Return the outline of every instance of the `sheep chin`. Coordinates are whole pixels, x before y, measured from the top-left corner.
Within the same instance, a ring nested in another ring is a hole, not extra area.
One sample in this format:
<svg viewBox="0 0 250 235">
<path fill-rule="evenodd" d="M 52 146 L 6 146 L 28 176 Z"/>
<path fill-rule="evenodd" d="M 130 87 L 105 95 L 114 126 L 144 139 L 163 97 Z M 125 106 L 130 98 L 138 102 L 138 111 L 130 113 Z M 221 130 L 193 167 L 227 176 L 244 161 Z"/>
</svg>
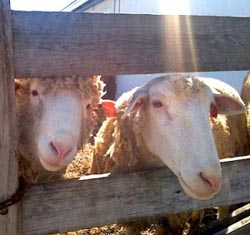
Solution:
<svg viewBox="0 0 250 235">
<path fill-rule="evenodd" d="M 64 165 L 51 163 L 45 160 L 44 158 L 40 157 L 39 158 L 40 162 L 44 169 L 48 171 L 54 172 L 59 171 L 65 167 L 66 166 L 68 165 Z"/>
<path fill-rule="evenodd" d="M 66 167 L 73 159 L 77 152 L 77 148 L 75 147 L 65 158 L 60 160 L 60 159 L 54 161 L 50 159 L 54 159 L 47 156 L 47 157 L 43 155 L 39 154 L 38 157 L 41 164 L 43 168 L 47 171 L 56 172 L 54 171 L 59 171 Z"/>
<path fill-rule="evenodd" d="M 178 176 L 179 183 L 180 183 L 183 189 L 187 195 L 195 199 L 202 200 L 208 200 L 212 198 L 219 192 L 220 188 L 220 187 L 216 190 L 212 192 L 205 192 L 207 193 L 197 191 L 192 188 L 192 186 L 189 186 L 184 180 L 181 176 Z"/>
</svg>

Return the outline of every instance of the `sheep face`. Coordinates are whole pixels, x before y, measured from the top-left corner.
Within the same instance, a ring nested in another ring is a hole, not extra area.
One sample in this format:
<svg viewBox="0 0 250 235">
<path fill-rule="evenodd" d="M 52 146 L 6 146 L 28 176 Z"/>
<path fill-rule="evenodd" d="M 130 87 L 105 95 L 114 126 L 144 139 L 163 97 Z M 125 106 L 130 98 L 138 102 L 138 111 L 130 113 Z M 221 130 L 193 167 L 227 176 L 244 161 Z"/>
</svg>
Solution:
<svg viewBox="0 0 250 235">
<path fill-rule="evenodd" d="M 128 103 L 124 116 L 129 115 L 130 112 L 135 112 L 139 109 L 145 113 L 145 122 L 141 131 L 142 136 L 146 145 L 151 152 L 162 160 L 174 173 L 177 177 L 185 192 L 191 197 L 202 200 L 208 199 L 215 195 L 220 188 L 221 182 L 221 169 L 211 129 L 209 118 L 210 112 L 213 116 L 219 113 L 234 113 L 244 111 L 244 105 L 237 100 L 217 94 L 213 94 L 212 90 L 203 82 L 194 78 L 189 78 L 182 76 L 169 76 L 155 79 L 136 90 Z M 226 110 L 223 106 L 227 106 Z"/>
<path fill-rule="evenodd" d="M 35 161 L 40 162 L 43 168 L 49 171 L 57 171 L 68 165 L 76 154 L 78 145 L 82 145 L 81 138 L 82 135 L 81 130 L 84 122 L 90 114 L 90 112 L 92 102 L 91 97 L 85 97 L 82 93 L 79 85 L 76 80 L 70 84 L 69 81 L 63 79 L 54 81 L 50 79 L 22 79 L 16 81 L 16 93 L 17 115 L 18 137 L 18 149 L 22 156 L 26 157 L 31 161 Z"/>
</svg>

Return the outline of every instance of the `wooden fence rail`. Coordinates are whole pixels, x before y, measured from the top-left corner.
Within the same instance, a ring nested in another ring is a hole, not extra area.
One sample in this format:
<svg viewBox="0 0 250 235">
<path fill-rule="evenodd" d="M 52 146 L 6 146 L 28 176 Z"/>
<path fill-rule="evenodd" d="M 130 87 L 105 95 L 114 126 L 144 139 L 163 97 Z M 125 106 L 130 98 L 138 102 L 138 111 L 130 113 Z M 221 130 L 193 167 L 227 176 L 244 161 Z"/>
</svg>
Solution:
<svg viewBox="0 0 250 235">
<path fill-rule="evenodd" d="M 248 70 L 250 63 L 250 45 L 249 41 L 250 35 L 250 18 L 227 17 L 190 16 L 131 15 L 121 14 L 100 14 L 64 13 L 18 12 L 13 12 L 14 61 L 15 77 L 40 77 L 58 75 L 64 75 L 104 74 L 108 75 L 117 74 L 137 74 L 171 72 L 238 70 Z"/>
<path fill-rule="evenodd" d="M 175 176 L 167 168 L 157 169 L 150 171 L 146 171 L 135 173 L 113 175 L 103 177 L 85 180 L 72 180 L 34 186 L 30 188 L 25 197 L 22 204 L 22 232 L 27 235 L 44 234 L 55 232 L 71 231 L 82 228 L 87 228 L 120 222 L 125 222 L 132 219 L 139 219 L 196 209 L 207 208 L 219 205 L 225 205 L 250 201 L 250 183 L 249 179 L 250 165 L 250 156 L 234 159 L 224 160 L 222 164 L 223 174 L 223 185 L 220 193 L 211 200 L 203 201 L 195 200 L 189 197 L 184 193 Z"/>
</svg>

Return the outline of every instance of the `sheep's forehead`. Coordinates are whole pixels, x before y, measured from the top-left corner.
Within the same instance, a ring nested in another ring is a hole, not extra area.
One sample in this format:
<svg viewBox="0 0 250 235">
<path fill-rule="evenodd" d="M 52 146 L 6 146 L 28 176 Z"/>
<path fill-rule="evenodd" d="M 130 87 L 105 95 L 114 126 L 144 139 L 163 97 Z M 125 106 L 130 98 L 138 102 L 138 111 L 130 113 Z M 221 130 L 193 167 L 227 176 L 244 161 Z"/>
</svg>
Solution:
<svg viewBox="0 0 250 235">
<path fill-rule="evenodd" d="M 54 92 L 65 89 L 69 90 L 80 89 L 80 85 L 79 81 L 74 78 L 68 79 L 70 78 L 55 78 L 57 79 L 51 78 L 44 78 L 40 79 L 33 79 L 31 82 L 31 89 L 33 88 L 37 88 L 42 90 L 43 94 Z"/>
<path fill-rule="evenodd" d="M 101 96 L 102 91 L 103 87 L 98 87 L 102 85 L 101 84 L 98 76 L 90 77 L 86 78 L 73 76 L 74 77 L 48 78 L 43 78 L 37 79 L 39 78 L 31 79 L 30 81 L 30 85 L 31 89 L 39 89 L 44 95 L 49 93 L 51 94 L 55 94 L 59 92 L 64 90 L 78 92 L 82 94 L 86 98 L 91 98 L 95 93 L 97 96 Z"/>
<path fill-rule="evenodd" d="M 201 81 L 198 79 L 194 77 L 181 76 L 175 75 L 177 76 L 170 76 L 162 77 L 158 79 L 156 79 L 150 84 L 149 85 L 149 95 L 152 97 L 156 95 L 158 96 L 162 96 L 166 97 L 171 96 L 187 98 L 189 98 L 200 95 L 201 94 L 207 95 L 212 93 L 211 89 Z"/>
</svg>

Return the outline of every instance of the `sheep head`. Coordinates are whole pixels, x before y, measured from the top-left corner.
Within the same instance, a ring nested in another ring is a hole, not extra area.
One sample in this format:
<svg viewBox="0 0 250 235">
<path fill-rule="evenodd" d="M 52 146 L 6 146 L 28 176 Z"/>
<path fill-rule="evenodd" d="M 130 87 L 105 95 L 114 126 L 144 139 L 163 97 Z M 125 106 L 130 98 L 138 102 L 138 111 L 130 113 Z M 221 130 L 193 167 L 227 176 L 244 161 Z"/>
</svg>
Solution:
<svg viewBox="0 0 250 235">
<path fill-rule="evenodd" d="M 65 167 L 70 163 L 77 152 L 77 149 L 83 145 L 90 133 L 94 124 L 94 120 L 92 116 L 92 108 L 96 106 L 99 101 L 102 94 L 103 84 L 96 75 L 95 77 L 87 78 L 76 77 L 68 78 L 24 79 L 16 80 L 16 95 L 17 117 L 18 141 L 18 150 L 19 154 L 35 164 L 41 164 L 44 169 L 48 171 L 58 171 Z"/>
<path fill-rule="evenodd" d="M 202 200 L 209 199 L 219 191 L 221 183 L 221 169 L 217 152 L 210 124 L 209 115 L 216 116 L 217 114 L 234 114 L 244 112 L 245 109 L 244 104 L 235 90 L 235 96 L 222 94 L 216 88 L 217 80 L 211 80 L 207 83 L 202 79 L 180 75 L 171 75 L 154 79 L 133 91 L 122 118 L 125 118 L 135 112 L 144 112 L 143 128 L 141 128 L 141 135 L 147 147 L 152 153 L 160 158 L 164 164 L 168 166 L 174 173 L 177 177 L 184 190 L 190 196 Z"/>
</svg>

